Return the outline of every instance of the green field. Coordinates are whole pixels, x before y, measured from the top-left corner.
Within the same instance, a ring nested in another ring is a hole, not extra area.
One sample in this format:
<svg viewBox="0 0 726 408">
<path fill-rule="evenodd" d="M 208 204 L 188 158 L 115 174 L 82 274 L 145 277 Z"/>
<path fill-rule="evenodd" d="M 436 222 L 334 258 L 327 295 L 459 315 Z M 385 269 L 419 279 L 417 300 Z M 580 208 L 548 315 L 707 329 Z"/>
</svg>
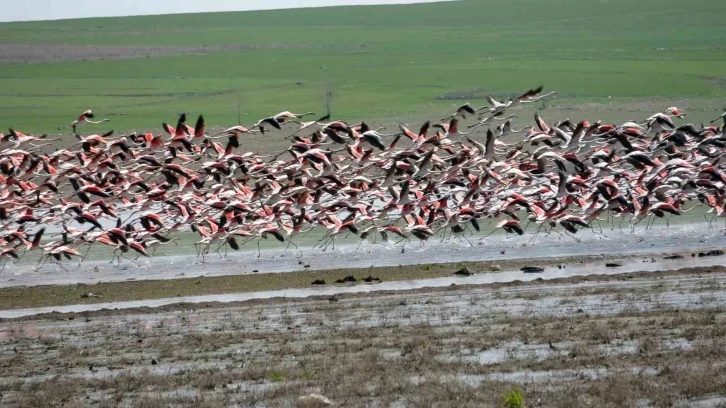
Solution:
<svg viewBox="0 0 726 408">
<path fill-rule="evenodd" d="M 693 120 L 711 119 L 719 113 L 726 96 L 726 3 L 703 0 L 680 2 L 613 0 L 508 0 L 466 0 L 453 2 L 390 6 L 366 6 L 292 10 L 72 20 L 0 24 L 0 47 L 33 51 L 38 54 L 20 63 L 7 51 L 0 58 L 0 125 L 32 133 L 55 132 L 90 107 L 101 117 L 109 117 L 113 129 L 160 129 L 161 120 L 174 121 L 176 112 L 204 113 L 210 126 L 237 125 L 237 105 L 240 100 L 243 123 L 248 124 L 282 110 L 323 111 L 323 84 L 332 85 L 334 117 L 347 120 L 421 118 L 442 114 L 465 101 L 483 105 L 485 94 L 508 95 L 542 84 L 561 95 L 544 106 L 556 116 L 585 116 L 589 120 L 642 119 L 641 115 L 678 103 L 691 107 Z M 50 63 L 42 56 L 53 50 L 62 54 Z M 119 55 L 98 59 L 111 49 Z"/>
</svg>

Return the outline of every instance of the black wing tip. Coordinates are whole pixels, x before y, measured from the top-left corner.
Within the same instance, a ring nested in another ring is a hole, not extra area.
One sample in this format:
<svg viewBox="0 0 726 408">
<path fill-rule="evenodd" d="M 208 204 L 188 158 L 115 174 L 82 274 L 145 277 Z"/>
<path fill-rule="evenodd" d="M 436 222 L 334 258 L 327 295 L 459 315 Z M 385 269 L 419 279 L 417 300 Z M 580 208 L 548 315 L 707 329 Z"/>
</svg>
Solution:
<svg viewBox="0 0 726 408">
<path fill-rule="evenodd" d="M 463 105 L 460 109 L 462 109 L 466 112 L 473 115 L 474 114 L 476 113 L 474 109 L 471 105 L 467 103 L 468 104 Z"/>
</svg>

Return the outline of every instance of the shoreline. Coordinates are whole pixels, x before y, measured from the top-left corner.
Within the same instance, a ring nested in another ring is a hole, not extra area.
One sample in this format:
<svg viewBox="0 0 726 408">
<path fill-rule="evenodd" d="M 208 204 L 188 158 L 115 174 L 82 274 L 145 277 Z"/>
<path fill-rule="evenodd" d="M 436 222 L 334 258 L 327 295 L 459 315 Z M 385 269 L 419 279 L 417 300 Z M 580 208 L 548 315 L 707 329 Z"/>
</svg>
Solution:
<svg viewBox="0 0 726 408">
<path fill-rule="evenodd" d="M 548 281 L 588 276 L 603 276 L 639 273 L 664 273 L 655 271 L 707 268 L 717 268 L 726 263 L 721 257 L 698 257 L 690 251 L 682 252 L 659 252 L 618 255 L 595 255 L 568 257 L 556 257 L 473 262 L 453 262 L 379 267 L 300 271 L 281 273 L 263 273 L 153 280 L 134 280 L 88 284 L 21 286 L 0 288 L 0 311 L 15 311 L 26 309 L 139 301 L 168 300 L 166 304 L 187 303 L 182 301 L 172 302 L 173 298 L 178 298 L 270 292 L 270 296 L 261 296 L 253 299 L 286 297 L 272 295 L 279 291 L 319 288 L 349 288 L 352 283 L 334 284 L 336 280 L 352 275 L 357 281 L 353 286 L 370 285 L 364 290 L 358 291 L 368 293 L 388 290 L 386 284 L 421 281 L 420 285 L 412 289 L 427 288 L 426 281 L 452 277 L 456 271 L 467 268 L 476 276 L 485 276 L 495 278 L 506 275 L 509 281 L 518 281 L 517 276 L 526 276 L 526 280 L 540 279 Z M 536 274 L 525 274 L 518 270 L 524 266 L 546 267 L 545 272 Z M 622 268 L 603 269 L 608 261 L 623 264 Z M 362 283 L 365 277 L 379 278 L 383 283 Z M 662 259 L 678 254 L 684 258 L 673 260 Z M 312 285 L 314 280 L 325 280 L 325 285 Z M 467 277 L 462 277 L 461 284 L 467 285 Z M 316 296 L 312 293 L 300 297 Z"/>
</svg>

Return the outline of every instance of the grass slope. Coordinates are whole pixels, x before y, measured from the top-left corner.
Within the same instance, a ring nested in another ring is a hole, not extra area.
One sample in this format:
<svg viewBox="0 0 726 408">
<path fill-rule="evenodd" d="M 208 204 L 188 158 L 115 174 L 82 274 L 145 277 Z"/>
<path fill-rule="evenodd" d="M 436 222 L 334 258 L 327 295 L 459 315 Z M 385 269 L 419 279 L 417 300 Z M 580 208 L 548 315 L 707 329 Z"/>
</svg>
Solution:
<svg viewBox="0 0 726 408">
<path fill-rule="evenodd" d="M 0 44 L 33 44 L 40 47 L 59 44 L 118 48 L 149 47 L 149 57 L 103 60 L 67 61 L 44 63 L 0 63 L 0 127 L 14 126 L 28 132 L 57 132 L 57 127 L 68 123 L 81 111 L 91 107 L 101 116 L 111 118 L 114 129 L 158 128 L 162 119 L 173 121 L 177 112 L 205 113 L 211 126 L 237 124 L 237 101 L 241 100 L 244 124 L 282 110 L 322 110 L 323 83 L 330 82 L 334 89 L 334 114 L 343 119 L 411 117 L 443 112 L 463 101 L 483 102 L 485 94 L 505 95 L 541 84 L 564 94 L 554 103 L 570 106 L 583 103 L 618 104 L 645 99 L 685 98 L 706 101 L 726 97 L 726 29 L 721 21 L 726 5 L 706 0 L 682 2 L 611 0 L 592 1 L 556 0 L 514 0 L 505 2 L 467 0 L 413 5 L 339 7 L 316 9 L 92 19 L 0 24 Z M 188 47 L 223 46 L 237 45 L 235 50 L 187 53 Z"/>
</svg>

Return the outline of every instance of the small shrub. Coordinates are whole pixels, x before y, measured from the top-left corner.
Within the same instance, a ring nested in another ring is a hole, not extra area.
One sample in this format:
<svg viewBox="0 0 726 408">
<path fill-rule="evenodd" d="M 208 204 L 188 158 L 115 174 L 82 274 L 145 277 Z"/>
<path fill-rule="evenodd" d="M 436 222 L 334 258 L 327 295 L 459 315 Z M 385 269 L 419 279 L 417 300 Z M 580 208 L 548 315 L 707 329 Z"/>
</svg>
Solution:
<svg viewBox="0 0 726 408">
<path fill-rule="evenodd" d="M 286 376 L 284 372 L 278 372 L 274 371 L 269 373 L 269 379 L 273 382 L 284 382 L 286 378 Z"/>
<path fill-rule="evenodd" d="M 514 388 L 504 393 L 503 398 L 503 408 L 524 408 L 524 396 L 521 390 Z"/>
</svg>

